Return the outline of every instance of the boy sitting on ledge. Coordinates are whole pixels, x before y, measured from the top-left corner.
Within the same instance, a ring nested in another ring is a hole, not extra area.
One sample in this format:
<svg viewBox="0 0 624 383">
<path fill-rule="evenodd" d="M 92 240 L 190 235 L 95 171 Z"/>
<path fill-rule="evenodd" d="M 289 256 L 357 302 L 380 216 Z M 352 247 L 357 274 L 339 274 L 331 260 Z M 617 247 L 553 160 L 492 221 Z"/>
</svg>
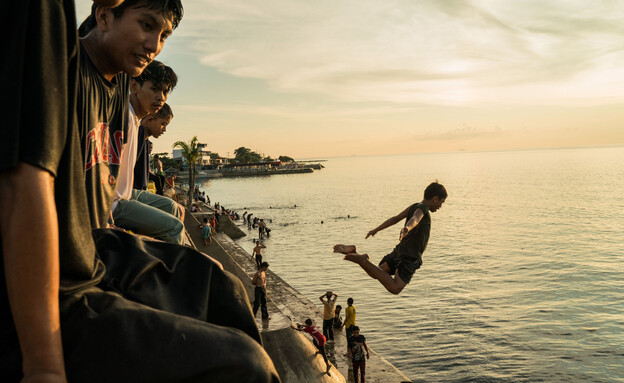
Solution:
<svg viewBox="0 0 624 383">
<path fill-rule="evenodd" d="M 385 256 L 377 266 L 371 263 L 367 254 L 357 254 L 355 245 L 345 245 L 339 244 L 334 246 L 334 252 L 346 254 L 344 259 L 358 264 L 373 278 L 377 279 L 390 293 L 399 294 L 411 279 L 414 273 L 422 264 L 422 255 L 426 248 L 430 234 L 431 220 L 429 212 L 436 212 L 446 200 L 447 192 L 443 185 L 433 182 L 425 189 L 423 201 L 410 206 L 396 216 L 390 218 L 367 234 L 366 238 L 405 219 L 405 224 L 400 233 L 399 238 L 400 242 L 391 253 Z"/>
</svg>

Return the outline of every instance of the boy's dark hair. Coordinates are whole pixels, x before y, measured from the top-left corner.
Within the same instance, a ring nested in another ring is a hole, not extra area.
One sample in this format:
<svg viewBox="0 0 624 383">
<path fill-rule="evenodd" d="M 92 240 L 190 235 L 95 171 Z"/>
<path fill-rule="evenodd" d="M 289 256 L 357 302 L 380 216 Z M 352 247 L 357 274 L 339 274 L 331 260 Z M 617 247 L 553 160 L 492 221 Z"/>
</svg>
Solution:
<svg viewBox="0 0 624 383">
<path fill-rule="evenodd" d="M 203 221 L 204 223 L 208 223 L 208 218 L 204 218 Z"/>
<path fill-rule="evenodd" d="M 342 306 L 340 305 L 336 305 L 335 309 L 342 309 Z"/>
<path fill-rule="evenodd" d="M 438 197 L 442 199 L 443 198 L 447 198 L 447 192 L 444 186 L 440 184 L 436 181 L 427 186 L 427 187 L 424 192 L 424 199 L 430 199 L 437 196 Z"/>
<path fill-rule="evenodd" d="M 137 82 L 142 85 L 147 81 L 151 81 L 154 86 L 159 90 L 163 90 L 166 95 L 173 91 L 178 82 L 178 78 L 172 68 L 157 60 L 153 60 L 143 71 L 139 76 L 132 78 Z"/>
<path fill-rule="evenodd" d="M 269 263 L 265 261 L 261 263 L 261 268 L 268 267 L 269 267 Z"/>
<path fill-rule="evenodd" d="M 353 298 L 349 298 L 348 297 L 347 302 L 349 305 L 353 304 L 353 300 L 354 302 Z"/>
<path fill-rule="evenodd" d="M 354 331 L 359 331 L 360 329 L 359 327 L 354 325 L 354 326 L 351 327 L 351 331 L 356 332 Z"/>
<path fill-rule="evenodd" d="M 170 107 L 167 103 L 165 103 L 158 112 L 157 112 L 152 115 L 156 118 L 162 118 L 164 119 L 169 118 L 173 118 L 173 113 Z"/>
<path fill-rule="evenodd" d="M 127 0 L 118 6 L 111 9 L 115 18 L 119 18 L 127 8 L 135 8 L 144 7 L 150 9 L 156 10 L 163 14 L 166 19 L 170 19 L 172 22 L 172 28 L 176 29 L 182 19 L 184 11 L 180 0 Z M 98 6 L 95 2 L 92 6 L 91 14 L 82 22 L 78 29 L 79 37 L 85 37 L 97 24 L 95 17 L 95 11 Z"/>
<path fill-rule="evenodd" d="M 305 320 L 305 324 L 309 326 L 311 326 L 313 322 L 311 322 L 313 321 L 309 318 Z"/>
</svg>

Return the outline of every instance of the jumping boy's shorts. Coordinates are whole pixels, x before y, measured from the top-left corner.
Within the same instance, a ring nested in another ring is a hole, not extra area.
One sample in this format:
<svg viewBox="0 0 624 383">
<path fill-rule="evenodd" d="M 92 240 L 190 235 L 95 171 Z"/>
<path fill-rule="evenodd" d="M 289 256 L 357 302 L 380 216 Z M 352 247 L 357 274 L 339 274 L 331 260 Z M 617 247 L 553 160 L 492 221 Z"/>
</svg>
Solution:
<svg viewBox="0 0 624 383">
<path fill-rule="evenodd" d="M 398 274 L 402 281 L 408 284 L 416 270 L 419 269 L 422 264 L 422 259 L 421 254 L 415 253 L 408 253 L 400 252 L 396 247 L 391 253 L 387 255 L 380 261 L 379 266 L 385 262 L 389 266 L 391 275 L 395 274 L 396 270 L 398 270 Z"/>
</svg>

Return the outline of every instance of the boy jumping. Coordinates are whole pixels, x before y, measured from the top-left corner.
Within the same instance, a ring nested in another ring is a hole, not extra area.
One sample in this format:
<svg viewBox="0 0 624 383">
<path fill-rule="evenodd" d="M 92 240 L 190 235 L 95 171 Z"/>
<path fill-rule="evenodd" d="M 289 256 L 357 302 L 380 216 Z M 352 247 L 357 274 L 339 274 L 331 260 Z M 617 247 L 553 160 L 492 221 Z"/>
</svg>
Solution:
<svg viewBox="0 0 624 383">
<path fill-rule="evenodd" d="M 443 185 L 433 182 L 424 190 L 424 198 L 422 202 L 413 204 L 396 216 L 390 218 L 367 234 L 366 238 L 405 219 L 405 224 L 399 235 L 399 243 L 390 254 L 386 255 L 377 266 L 371 263 L 367 254 L 357 254 L 355 245 L 343 245 L 339 244 L 334 246 L 334 252 L 346 254 L 344 259 L 359 264 L 372 278 L 377 279 L 390 293 L 399 294 L 411 279 L 413 274 L 422 264 L 422 255 L 426 248 L 430 234 L 431 220 L 429 212 L 435 212 L 440 208 L 447 198 L 447 192 Z"/>
</svg>

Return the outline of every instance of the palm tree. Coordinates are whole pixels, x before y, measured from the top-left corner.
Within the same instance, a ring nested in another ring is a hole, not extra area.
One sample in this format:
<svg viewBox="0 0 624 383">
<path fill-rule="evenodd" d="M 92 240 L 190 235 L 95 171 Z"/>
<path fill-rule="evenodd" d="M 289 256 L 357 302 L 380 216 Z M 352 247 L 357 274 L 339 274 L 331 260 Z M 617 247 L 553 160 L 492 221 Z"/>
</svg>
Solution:
<svg viewBox="0 0 624 383">
<path fill-rule="evenodd" d="M 173 144 L 173 148 L 177 148 L 181 149 L 183 158 L 189 167 L 189 193 L 188 206 L 189 210 L 191 209 L 192 205 L 194 185 L 195 180 L 196 164 L 201 156 L 201 152 L 198 146 L 198 141 L 197 136 L 194 136 L 190 142 L 178 141 Z"/>
</svg>

